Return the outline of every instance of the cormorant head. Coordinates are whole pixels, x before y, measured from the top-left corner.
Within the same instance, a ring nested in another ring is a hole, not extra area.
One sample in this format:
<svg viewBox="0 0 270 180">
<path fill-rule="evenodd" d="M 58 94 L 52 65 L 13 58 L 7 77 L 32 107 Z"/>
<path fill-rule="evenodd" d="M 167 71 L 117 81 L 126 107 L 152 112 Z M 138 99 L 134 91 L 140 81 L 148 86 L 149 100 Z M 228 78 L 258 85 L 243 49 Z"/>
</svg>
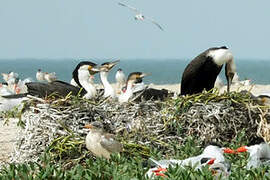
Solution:
<svg viewBox="0 0 270 180">
<path fill-rule="evenodd" d="M 79 86 L 80 87 L 82 87 L 79 81 L 78 74 L 78 70 L 81 69 L 88 69 L 90 74 L 90 75 L 94 75 L 96 73 L 100 71 L 98 67 L 97 68 L 97 64 L 94 63 L 89 61 L 81 61 L 76 67 L 73 72 L 72 74 L 73 78 L 75 81 Z"/>
<path fill-rule="evenodd" d="M 233 80 L 234 75 L 236 72 L 236 66 L 234 62 L 234 59 L 232 54 L 226 46 L 222 46 L 220 47 L 216 47 L 208 49 L 207 54 L 207 56 L 211 57 L 213 61 L 217 66 L 221 66 L 226 63 L 225 70 L 225 74 L 227 81 L 227 89 L 228 93 L 230 91 L 230 87 L 232 83 L 232 78 Z"/>
<path fill-rule="evenodd" d="M 146 76 L 150 75 L 150 73 L 134 72 L 133 72 L 131 73 L 130 73 L 128 77 L 127 82 L 138 83 L 142 82 L 142 78 Z"/>
<path fill-rule="evenodd" d="M 234 62 L 233 57 L 232 58 L 228 60 L 225 66 L 225 74 L 227 81 L 227 92 L 230 92 L 230 87 L 232 83 L 232 80 L 236 72 L 236 66 Z"/>
<path fill-rule="evenodd" d="M 105 72 L 107 72 L 111 70 L 120 60 L 118 60 L 111 62 L 107 62 L 103 63 L 100 67 L 100 71 Z"/>
</svg>

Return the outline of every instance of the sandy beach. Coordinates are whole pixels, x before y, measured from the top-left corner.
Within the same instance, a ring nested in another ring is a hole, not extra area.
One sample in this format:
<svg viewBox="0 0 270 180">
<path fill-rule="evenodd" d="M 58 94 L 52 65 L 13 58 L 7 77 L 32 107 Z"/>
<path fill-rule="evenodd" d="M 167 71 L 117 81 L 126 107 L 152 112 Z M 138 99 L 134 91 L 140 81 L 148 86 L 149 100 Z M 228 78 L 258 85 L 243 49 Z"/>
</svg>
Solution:
<svg viewBox="0 0 270 180">
<path fill-rule="evenodd" d="M 18 121 L 18 119 L 10 119 L 8 122 L 10 123 L 4 124 L 4 121 L 6 120 L 0 119 L 0 165 L 2 161 L 3 162 L 8 162 L 9 157 L 12 151 L 13 151 L 14 143 L 18 134 L 19 126 L 18 128 L 16 124 Z M 234 91 L 239 91 L 237 92 L 244 90 L 250 91 L 252 93 L 256 96 L 262 94 L 270 94 L 270 85 L 265 85 L 255 84 L 253 85 L 246 85 L 248 86 L 240 85 L 232 85 L 231 90 Z M 178 94 L 180 88 L 179 84 L 165 84 L 161 85 L 149 84 L 149 87 L 160 89 L 167 89 Z M 227 86 L 223 86 L 220 90 L 220 93 L 226 91 Z"/>
<path fill-rule="evenodd" d="M 231 91 L 235 91 L 239 92 L 243 90 L 245 90 L 249 91 L 256 96 L 260 95 L 261 94 L 266 94 L 270 95 L 270 85 L 266 85 L 256 84 L 247 85 L 233 84 L 231 87 Z M 160 89 L 167 89 L 178 94 L 180 90 L 180 84 L 167 84 L 161 85 L 149 84 L 149 87 Z M 224 86 L 219 89 L 220 93 L 225 93 L 223 92 L 227 91 L 227 86 Z"/>
</svg>

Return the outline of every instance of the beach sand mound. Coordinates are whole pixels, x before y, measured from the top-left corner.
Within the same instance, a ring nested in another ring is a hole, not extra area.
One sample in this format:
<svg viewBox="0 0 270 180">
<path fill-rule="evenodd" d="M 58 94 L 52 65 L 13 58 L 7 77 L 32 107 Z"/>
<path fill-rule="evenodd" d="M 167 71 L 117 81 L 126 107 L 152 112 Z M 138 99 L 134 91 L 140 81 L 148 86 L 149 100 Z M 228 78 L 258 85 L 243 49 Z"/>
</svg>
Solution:
<svg viewBox="0 0 270 180">
<path fill-rule="evenodd" d="M 81 99 L 77 97 L 68 97 L 64 99 L 42 102 L 34 100 L 25 106 L 24 112 L 21 117 L 22 122 L 26 125 L 20 131 L 15 149 L 11 161 L 18 163 L 28 161 L 37 161 L 42 153 L 46 151 L 56 160 L 60 160 L 70 162 L 70 159 L 81 159 L 83 157 L 93 156 L 86 150 L 84 140 L 87 133 L 87 129 L 83 129 L 84 125 L 94 121 L 102 121 L 106 131 L 115 135 L 124 146 L 124 155 L 132 155 L 136 154 L 146 158 L 150 156 L 152 150 L 156 149 L 162 154 L 166 156 L 173 156 L 178 147 L 184 144 L 190 138 L 196 139 L 199 145 L 207 144 L 211 141 L 215 141 L 223 144 L 238 140 L 240 135 L 244 135 L 241 140 L 248 142 L 253 140 L 258 136 L 262 136 L 265 140 L 270 141 L 269 131 L 270 113 L 268 107 L 261 106 L 251 99 L 249 93 L 241 93 L 233 92 L 229 94 L 220 94 L 216 91 L 212 91 L 190 96 L 179 97 L 175 99 L 169 99 L 163 102 L 159 101 L 143 101 L 139 103 L 132 103 L 120 104 L 109 99 L 102 99 L 98 101 L 92 101 Z"/>
</svg>

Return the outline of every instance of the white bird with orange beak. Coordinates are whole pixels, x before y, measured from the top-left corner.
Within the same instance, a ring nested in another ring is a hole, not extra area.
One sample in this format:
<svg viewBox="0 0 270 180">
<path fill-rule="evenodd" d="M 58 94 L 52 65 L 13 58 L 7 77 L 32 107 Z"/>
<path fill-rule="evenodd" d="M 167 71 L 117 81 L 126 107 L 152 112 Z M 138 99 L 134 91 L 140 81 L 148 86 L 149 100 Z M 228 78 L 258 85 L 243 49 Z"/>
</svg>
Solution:
<svg viewBox="0 0 270 180">
<path fill-rule="evenodd" d="M 85 125 L 86 126 L 84 127 L 89 129 L 89 132 L 87 136 L 86 137 L 86 141 L 85 139 L 87 149 L 91 151 L 95 156 L 100 157 L 104 157 L 108 159 L 110 159 L 110 155 L 113 153 L 118 153 L 122 151 L 123 149 L 123 147 L 121 143 L 114 139 L 114 136 L 111 134 L 103 132 L 103 126 L 101 122 L 92 122 L 91 124 Z"/>
<path fill-rule="evenodd" d="M 270 164 L 270 147 L 268 143 L 263 141 L 264 142 L 262 142 L 258 144 L 247 146 L 243 146 L 237 149 L 237 151 L 238 153 L 247 152 L 249 153 L 248 164 L 247 162 L 246 168 L 248 169 L 260 167 L 260 166 L 265 165 L 269 166 Z"/>
<path fill-rule="evenodd" d="M 215 164 L 216 163 L 221 163 L 219 164 L 211 167 L 215 168 L 219 167 L 220 171 L 224 169 L 224 175 L 227 175 L 228 172 L 230 172 L 230 163 L 225 159 L 224 154 L 224 153 L 233 154 L 235 153 L 235 151 L 229 148 L 222 148 L 218 145 L 216 144 L 212 144 L 214 145 L 208 145 L 200 155 L 191 157 L 183 160 L 163 160 L 157 161 L 150 158 L 150 162 L 151 161 L 157 166 L 154 168 L 149 169 L 146 175 L 149 177 L 153 176 L 153 174 L 158 175 L 156 174 L 157 172 L 159 176 L 163 176 L 160 171 L 166 171 L 166 170 L 169 166 L 169 165 L 173 166 L 177 165 L 183 167 L 187 166 L 196 167 L 196 169 L 200 169 L 202 166 Z"/>
</svg>

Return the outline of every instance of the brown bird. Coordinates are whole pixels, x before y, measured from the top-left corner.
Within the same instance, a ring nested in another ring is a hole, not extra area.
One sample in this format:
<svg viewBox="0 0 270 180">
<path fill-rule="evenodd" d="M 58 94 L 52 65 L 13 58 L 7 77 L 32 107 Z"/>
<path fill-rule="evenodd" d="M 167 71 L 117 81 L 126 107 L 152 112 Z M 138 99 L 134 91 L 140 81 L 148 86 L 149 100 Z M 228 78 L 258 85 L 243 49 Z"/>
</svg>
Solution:
<svg viewBox="0 0 270 180">
<path fill-rule="evenodd" d="M 95 156 L 100 157 L 104 157 L 108 159 L 110 159 L 111 152 L 112 153 L 117 153 L 122 151 L 123 147 L 121 143 L 114 139 L 114 135 L 104 132 L 103 131 L 103 127 L 102 123 L 98 122 L 94 122 L 85 126 L 85 128 L 91 129 L 90 130 L 90 131 L 86 137 L 86 145 L 87 149 L 91 151 Z"/>
</svg>

